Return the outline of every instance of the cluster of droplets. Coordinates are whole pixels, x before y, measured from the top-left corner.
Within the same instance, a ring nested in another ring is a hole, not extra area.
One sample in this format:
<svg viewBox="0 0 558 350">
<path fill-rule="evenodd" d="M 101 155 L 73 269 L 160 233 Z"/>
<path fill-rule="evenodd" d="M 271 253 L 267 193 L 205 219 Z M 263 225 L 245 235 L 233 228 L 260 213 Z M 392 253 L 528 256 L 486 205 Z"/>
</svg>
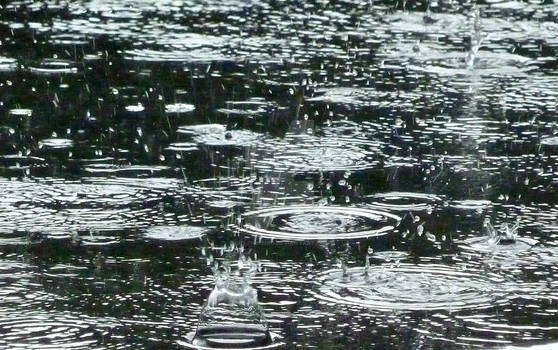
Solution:
<svg viewBox="0 0 558 350">
<path fill-rule="evenodd" d="M 425 222 L 421 220 L 420 216 L 410 212 L 406 215 L 410 218 L 411 224 L 415 230 L 407 229 L 401 233 L 402 238 L 408 238 L 421 237 L 425 236 L 428 241 L 432 242 L 436 242 L 436 236 L 432 233 L 428 231 L 425 231 L 424 224 Z"/>
<path fill-rule="evenodd" d="M 240 248 L 240 255 L 238 259 L 234 264 L 229 261 L 225 261 L 220 267 L 216 260 L 211 268 L 215 277 L 215 287 L 208 298 L 207 305 L 211 307 L 215 307 L 219 304 L 224 302 L 246 306 L 257 305 L 257 294 L 255 290 L 251 285 L 251 281 L 258 269 L 258 264 L 249 257 L 246 257 L 242 252 L 242 248 Z"/>
</svg>

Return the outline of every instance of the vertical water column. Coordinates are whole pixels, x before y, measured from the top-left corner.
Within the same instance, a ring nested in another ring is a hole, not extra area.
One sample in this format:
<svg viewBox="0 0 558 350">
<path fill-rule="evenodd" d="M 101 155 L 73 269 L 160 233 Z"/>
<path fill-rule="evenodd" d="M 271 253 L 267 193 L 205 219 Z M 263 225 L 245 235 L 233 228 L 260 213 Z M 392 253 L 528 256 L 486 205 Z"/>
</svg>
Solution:
<svg viewBox="0 0 558 350">
<path fill-rule="evenodd" d="M 480 10 L 476 4 L 472 11 L 473 19 L 473 23 L 471 37 L 471 41 L 470 48 L 467 54 L 466 61 L 466 67 L 471 70 L 474 70 L 475 63 L 475 59 L 485 37 L 482 31 L 481 17 Z"/>
</svg>

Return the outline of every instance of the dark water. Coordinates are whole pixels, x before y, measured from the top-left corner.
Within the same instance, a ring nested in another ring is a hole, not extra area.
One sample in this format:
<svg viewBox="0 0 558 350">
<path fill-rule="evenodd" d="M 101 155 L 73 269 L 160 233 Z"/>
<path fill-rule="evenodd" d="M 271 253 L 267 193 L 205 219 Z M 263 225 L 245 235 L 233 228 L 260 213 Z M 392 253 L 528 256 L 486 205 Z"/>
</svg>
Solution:
<svg viewBox="0 0 558 350">
<path fill-rule="evenodd" d="M 229 260 L 238 250 L 259 263 L 251 282 L 276 344 L 288 349 L 394 349 L 521 348 L 558 342 L 558 109 L 558 4 L 554 1 L 479 1 L 478 8 L 466 1 L 414 1 L 168 0 L 74 1 L 3 1 L 0 13 L 0 349 L 181 349 L 197 326 L 202 307 L 215 284 L 211 265 Z M 502 233 L 506 228 L 518 236 L 512 240 L 490 236 L 489 226 Z"/>
</svg>

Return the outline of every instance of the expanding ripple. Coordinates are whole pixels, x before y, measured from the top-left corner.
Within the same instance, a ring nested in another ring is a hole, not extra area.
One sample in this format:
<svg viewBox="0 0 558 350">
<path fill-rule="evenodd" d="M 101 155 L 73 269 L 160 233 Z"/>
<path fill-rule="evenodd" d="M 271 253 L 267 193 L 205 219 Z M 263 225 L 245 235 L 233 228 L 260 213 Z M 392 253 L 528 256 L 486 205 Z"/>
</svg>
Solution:
<svg viewBox="0 0 558 350">
<path fill-rule="evenodd" d="M 57 138 L 52 138 L 48 139 L 45 139 L 38 142 L 39 149 L 48 150 L 52 149 L 53 150 L 67 149 L 72 147 L 73 145 L 73 141 L 69 139 Z"/>
<path fill-rule="evenodd" d="M 379 310 L 453 310 L 490 308 L 498 304 L 506 303 L 510 293 L 510 285 L 500 276 L 493 274 L 486 274 L 481 271 L 461 270 L 440 265 L 403 265 L 399 267 L 377 266 L 370 267 L 366 276 L 364 268 L 354 268 L 348 269 L 345 277 L 342 270 L 336 269 L 324 272 L 317 280 L 318 286 L 315 296 L 325 301 L 334 303 L 351 305 Z"/>
<path fill-rule="evenodd" d="M 524 237 L 520 237 L 515 240 L 515 242 L 495 244 L 489 239 L 491 238 L 484 236 L 486 237 L 476 237 L 464 240 L 463 243 L 463 249 L 469 249 L 481 252 L 485 252 L 495 254 L 499 254 L 509 258 L 509 254 L 517 254 L 529 250 L 533 246 L 539 242 L 536 240 Z"/>
<path fill-rule="evenodd" d="M 195 106 L 190 104 L 182 103 L 176 103 L 172 104 L 167 104 L 165 107 L 165 112 L 168 113 L 176 113 L 174 114 L 183 113 L 187 113 L 191 112 L 195 110 Z"/>
<path fill-rule="evenodd" d="M 4 191 L 4 197 L 0 205 L 0 214 L 4 217 L 0 227 L 0 232 L 6 233 L 31 231 L 56 234 L 63 226 L 67 232 L 73 230 L 102 231 L 147 226 L 156 219 L 174 223 L 177 219 L 175 215 L 165 218 L 156 218 L 162 214 L 157 206 L 179 183 L 173 180 L 153 179 L 141 180 L 92 178 L 79 181 L 66 181 L 59 179 L 32 181 L 0 181 L 0 185 Z"/>
<path fill-rule="evenodd" d="M 365 196 L 363 200 L 377 207 L 381 207 L 389 210 L 398 211 L 431 211 L 438 207 L 443 205 L 444 201 L 442 197 L 436 195 L 423 193 L 403 192 L 390 192 L 386 193 L 378 193 L 373 195 Z"/>
<path fill-rule="evenodd" d="M 303 240 L 346 239 L 350 239 L 385 235 L 395 229 L 401 219 L 399 216 L 386 212 L 370 209 L 347 207 L 309 206 L 286 206 L 253 211 L 243 214 L 240 231 L 252 235 L 256 235 L 276 239 Z"/>
<path fill-rule="evenodd" d="M 65 60 L 55 59 L 45 59 L 37 66 L 29 67 L 29 70 L 34 73 L 41 74 L 73 74 L 78 72 L 78 70 L 73 62 Z"/>
<path fill-rule="evenodd" d="M 183 226 L 157 226 L 149 227 L 145 232 L 143 236 L 148 239 L 152 240 L 163 241 L 180 241 L 185 240 L 196 239 L 200 238 L 205 235 L 208 230 L 204 227 L 190 226 L 181 225 Z"/>
<path fill-rule="evenodd" d="M 0 71 L 9 71 L 13 70 L 17 68 L 17 61 L 14 59 L 4 57 L 0 56 Z"/>
<path fill-rule="evenodd" d="M 193 142 L 199 145 L 215 147 L 229 147 L 233 146 L 242 147 L 247 147 L 252 145 L 259 144 L 264 137 L 260 134 L 246 130 L 227 130 L 225 126 L 220 124 L 203 124 L 201 125 L 185 126 L 178 128 L 178 133 L 187 135 L 191 138 Z M 172 143 L 170 147 L 174 147 Z"/>
</svg>

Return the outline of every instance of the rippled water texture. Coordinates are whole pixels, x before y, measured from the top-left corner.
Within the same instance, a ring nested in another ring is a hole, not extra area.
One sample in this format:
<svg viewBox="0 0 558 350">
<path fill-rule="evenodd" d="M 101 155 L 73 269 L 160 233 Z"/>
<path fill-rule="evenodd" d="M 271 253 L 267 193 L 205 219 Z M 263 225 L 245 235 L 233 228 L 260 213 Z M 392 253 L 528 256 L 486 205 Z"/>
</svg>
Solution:
<svg viewBox="0 0 558 350">
<path fill-rule="evenodd" d="M 554 348 L 558 341 L 558 123 L 558 1 L 526 1 L 202 0 L 19 0 L 0 3 L 0 349 L 171 349 L 213 347 L 311 349 L 521 349 Z M 207 324 L 204 312 L 223 273 L 239 280 L 222 298 L 238 310 L 218 313 L 223 326 Z M 253 324 L 239 320 L 256 309 L 259 319 Z M 252 328 L 226 327 L 248 323 Z"/>
</svg>

